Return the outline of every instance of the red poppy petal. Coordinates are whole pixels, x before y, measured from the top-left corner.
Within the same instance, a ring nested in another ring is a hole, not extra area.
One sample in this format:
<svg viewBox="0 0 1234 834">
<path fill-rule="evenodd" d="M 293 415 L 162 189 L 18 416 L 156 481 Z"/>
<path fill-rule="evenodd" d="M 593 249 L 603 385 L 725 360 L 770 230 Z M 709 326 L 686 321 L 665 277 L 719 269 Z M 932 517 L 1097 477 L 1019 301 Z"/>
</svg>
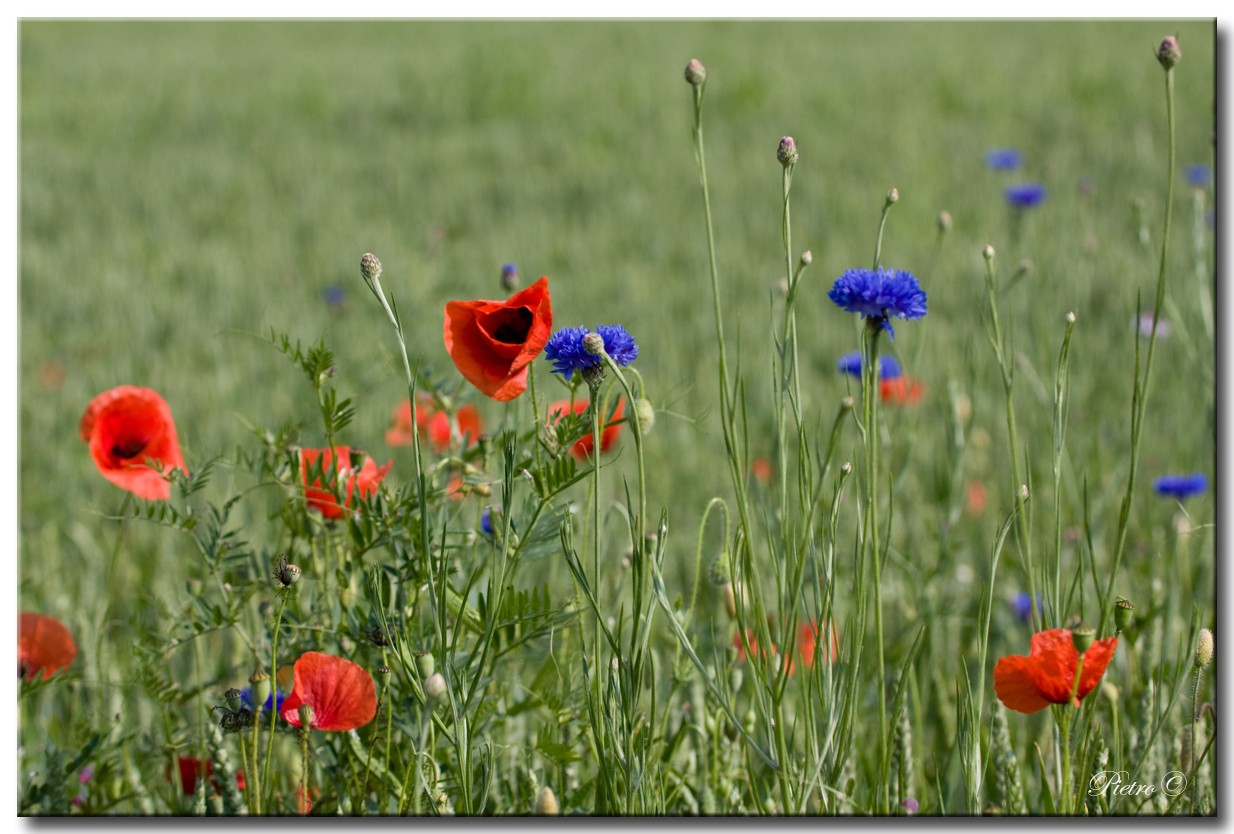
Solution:
<svg viewBox="0 0 1234 834">
<path fill-rule="evenodd" d="M 69 630 L 56 618 L 31 612 L 21 612 L 19 621 L 18 652 L 19 669 L 28 681 L 40 676 L 44 679 L 49 678 L 57 671 L 70 665 L 76 656 L 77 648 Z"/>
<path fill-rule="evenodd" d="M 1038 692 L 1044 698 L 1052 703 L 1065 704 L 1072 700 L 1072 693 L 1079 656 L 1068 629 L 1058 628 L 1034 634 L 1031 641 L 1030 658 L 1033 662 L 1031 669 Z"/>
<path fill-rule="evenodd" d="M 457 414 L 458 429 L 461 436 L 468 438 L 468 445 L 475 445 L 478 441 L 479 437 L 483 430 L 481 420 L 478 412 L 474 405 L 468 404 L 461 407 Z"/>
<path fill-rule="evenodd" d="M 542 350 L 551 333 L 551 306 L 546 277 L 503 301 L 451 301 L 446 304 L 443 337 L 446 349 L 461 374 L 484 394 L 500 401 L 511 400 L 526 390 L 526 367 Z"/>
<path fill-rule="evenodd" d="M 1077 696 L 1080 700 L 1086 696 L 1097 686 L 1113 657 L 1117 644 L 1117 637 L 1111 637 L 1095 641 L 1086 651 Z"/>
<path fill-rule="evenodd" d="M 298 721 L 289 717 L 289 705 L 298 692 L 300 702 L 309 704 L 313 710 L 312 726 L 316 729 L 331 731 L 346 731 L 365 725 L 375 716 L 377 703 L 374 683 L 370 674 L 357 664 L 342 658 L 317 652 L 305 652 L 295 664 L 295 688 L 284 704 L 282 715 L 291 723 L 299 727 Z M 298 709 L 299 703 L 291 705 Z"/>
<path fill-rule="evenodd" d="M 289 723 L 296 727 L 300 727 L 299 708 L 303 702 L 297 690 L 293 689 L 291 693 L 285 698 L 281 708 L 281 716 Z"/>
<path fill-rule="evenodd" d="M 1048 706 L 1050 702 L 1042 697 L 1036 686 L 1035 665 L 1031 658 L 1024 656 L 1010 656 L 999 659 L 994 669 L 994 689 L 999 699 L 1007 708 L 1028 714 L 1034 713 Z"/>
<path fill-rule="evenodd" d="M 119 386 L 95 397 L 88 406 L 79 424 L 79 433 L 88 441 L 92 457 L 101 474 L 109 481 L 147 500 L 164 500 L 170 497 L 170 482 L 146 461 L 153 460 L 164 470 L 177 469 L 187 472 L 179 446 L 170 408 L 160 395 L 153 390 L 134 386 Z"/>
<path fill-rule="evenodd" d="M 443 451 L 448 448 L 451 437 L 451 427 L 448 415 L 444 411 L 435 413 L 429 422 L 428 435 L 431 445 L 439 452 Z"/>
</svg>

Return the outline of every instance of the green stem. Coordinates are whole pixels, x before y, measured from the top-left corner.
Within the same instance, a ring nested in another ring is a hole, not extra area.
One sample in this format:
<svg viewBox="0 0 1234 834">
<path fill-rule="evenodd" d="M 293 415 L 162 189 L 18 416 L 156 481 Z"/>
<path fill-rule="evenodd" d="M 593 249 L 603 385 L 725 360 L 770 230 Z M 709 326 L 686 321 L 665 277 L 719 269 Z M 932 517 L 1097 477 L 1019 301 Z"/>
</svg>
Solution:
<svg viewBox="0 0 1234 834">
<path fill-rule="evenodd" d="M 268 787 L 270 783 L 269 777 L 273 743 L 279 712 L 277 708 L 278 701 L 277 692 L 278 680 L 277 647 L 282 615 L 287 604 L 289 590 L 284 588 L 281 592 L 282 598 L 275 622 L 272 638 L 271 658 L 272 692 L 272 704 L 270 729 L 264 766 L 261 782 Z M 257 814 L 261 812 L 261 807 L 263 803 L 259 803 Z M 256 708 L 260 717 L 260 710 L 264 705 Z"/>
<path fill-rule="evenodd" d="M 877 809 L 882 814 L 889 813 L 889 781 L 886 777 L 888 763 L 885 655 L 881 589 L 881 558 L 877 515 L 878 493 L 878 448 L 880 441 L 877 423 L 878 381 L 878 358 L 877 341 L 881 326 L 867 318 L 861 341 L 862 358 L 863 420 L 865 431 L 867 520 L 866 525 L 866 550 L 872 560 L 873 571 L 878 682 L 879 728 L 878 740 L 880 784 Z"/>
</svg>

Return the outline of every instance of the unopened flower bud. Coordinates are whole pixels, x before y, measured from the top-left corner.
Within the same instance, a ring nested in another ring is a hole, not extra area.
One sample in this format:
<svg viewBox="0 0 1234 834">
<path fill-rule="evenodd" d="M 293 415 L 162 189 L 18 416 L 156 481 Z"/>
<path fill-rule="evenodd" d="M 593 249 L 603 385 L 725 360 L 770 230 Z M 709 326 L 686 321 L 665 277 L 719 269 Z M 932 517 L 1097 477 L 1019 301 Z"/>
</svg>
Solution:
<svg viewBox="0 0 1234 834">
<path fill-rule="evenodd" d="M 799 156 L 793 137 L 789 136 L 785 136 L 780 140 L 777 152 L 777 158 L 784 167 L 795 165 L 798 160 Z"/>
<path fill-rule="evenodd" d="M 940 233 L 947 233 L 952 227 L 953 222 L 952 217 L 948 211 L 942 210 L 939 214 L 937 220 L 937 228 Z"/>
<path fill-rule="evenodd" d="M 800 257 L 800 263 L 802 267 L 809 266 L 812 262 L 813 257 L 811 250 L 805 250 Z"/>
<path fill-rule="evenodd" d="M 1181 59 L 1181 51 L 1178 40 L 1175 36 L 1167 36 L 1161 42 L 1157 51 L 1157 58 L 1162 67 L 1168 71 L 1178 64 Z"/>
<path fill-rule="evenodd" d="M 603 338 L 599 333 L 593 332 L 589 332 L 582 338 L 582 345 L 585 351 L 592 355 L 598 356 L 604 353 L 605 346 Z"/>
<path fill-rule="evenodd" d="M 545 786 L 538 793 L 536 798 L 534 811 L 536 815 L 559 815 L 559 807 L 557 799 L 551 787 Z"/>
<path fill-rule="evenodd" d="M 642 435 L 646 436 L 651 432 L 655 424 L 656 420 L 654 407 L 650 400 L 644 398 L 640 398 L 635 402 L 635 407 Z"/>
<path fill-rule="evenodd" d="M 377 256 L 371 253 L 367 253 L 362 256 L 360 267 L 362 276 L 365 281 L 371 288 L 379 279 L 382 273 L 382 266 Z"/>
<path fill-rule="evenodd" d="M 601 362 L 594 365 L 588 365 L 581 369 L 580 374 L 587 385 L 592 388 L 597 388 L 602 383 L 606 376 L 606 368 L 605 363 Z"/>
<path fill-rule="evenodd" d="M 841 399 L 841 408 L 844 410 L 852 410 L 855 406 L 855 398 L 851 395 L 847 395 Z"/>
<path fill-rule="evenodd" d="M 438 672 L 431 675 L 425 680 L 423 686 L 425 694 L 429 701 L 435 702 L 442 698 L 447 692 L 447 684 L 443 676 Z"/>
<path fill-rule="evenodd" d="M 706 78 L 706 70 L 702 63 L 697 59 L 691 59 L 688 63 L 685 69 L 684 77 L 692 86 L 697 87 L 703 84 Z"/>
<path fill-rule="evenodd" d="M 435 671 L 435 659 L 432 653 L 426 651 L 416 652 L 415 662 L 418 670 L 422 678 L 426 679 L 433 675 Z"/>
<path fill-rule="evenodd" d="M 899 200 L 899 193 L 897 188 L 893 187 L 886 193 L 886 204 L 889 206 Z"/>
<path fill-rule="evenodd" d="M 1065 319 L 1068 324 L 1074 324 L 1076 320 L 1076 314 L 1072 311 L 1070 311 L 1066 314 Z"/>
<path fill-rule="evenodd" d="M 1073 645 L 1082 656 L 1095 641 L 1095 630 L 1091 627 L 1080 627 L 1072 630 L 1071 634 Z"/>
<path fill-rule="evenodd" d="M 1027 500 L 1029 496 L 1029 492 L 1028 488 L 1026 484 L 1022 484 L 1019 489 L 1018 493 L 1020 500 Z"/>
<path fill-rule="evenodd" d="M 849 475 L 852 470 L 852 466 L 851 462 L 846 461 L 841 467 L 841 472 L 845 475 Z"/>
<path fill-rule="evenodd" d="M 1130 626 L 1134 617 L 1134 607 L 1130 601 L 1122 597 L 1118 597 L 1115 604 L 1114 615 L 1114 620 L 1116 631 L 1121 632 Z"/>
<path fill-rule="evenodd" d="M 251 687 L 252 700 L 255 709 L 259 709 L 264 706 L 271 693 L 271 681 L 270 676 L 263 671 L 258 670 L 253 673 L 249 680 Z"/>
<path fill-rule="evenodd" d="M 1213 658 L 1214 648 L 1214 641 L 1212 631 L 1206 628 L 1202 628 L 1199 633 L 1194 658 L 1194 665 L 1201 669 L 1207 667 Z"/>
<path fill-rule="evenodd" d="M 992 260 L 995 256 L 995 250 L 993 246 L 989 244 L 986 244 L 982 251 L 983 258 L 988 261 Z"/>
<path fill-rule="evenodd" d="M 735 619 L 737 614 L 736 595 L 734 587 L 731 582 L 726 582 L 723 587 L 724 604 L 726 613 L 730 619 Z"/>
</svg>

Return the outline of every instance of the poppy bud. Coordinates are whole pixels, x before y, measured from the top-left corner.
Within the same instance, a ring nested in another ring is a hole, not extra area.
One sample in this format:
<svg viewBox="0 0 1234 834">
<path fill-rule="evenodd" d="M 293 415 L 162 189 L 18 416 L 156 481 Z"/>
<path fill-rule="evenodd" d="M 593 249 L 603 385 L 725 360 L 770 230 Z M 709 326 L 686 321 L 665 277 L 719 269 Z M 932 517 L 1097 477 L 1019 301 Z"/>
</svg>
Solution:
<svg viewBox="0 0 1234 834">
<path fill-rule="evenodd" d="M 706 70 L 702 63 L 697 59 L 691 59 L 688 63 L 685 69 L 684 76 L 688 83 L 695 87 L 701 86 L 705 82 L 706 76 Z"/>
<path fill-rule="evenodd" d="M 240 709 L 242 705 L 242 694 L 240 690 L 233 687 L 228 689 L 224 694 L 224 698 L 226 702 L 228 709 L 234 712 Z"/>
<path fill-rule="evenodd" d="M 371 253 L 367 253 L 362 256 L 360 267 L 362 276 L 366 283 L 372 288 L 374 284 L 378 281 L 382 273 L 382 266 L 377 256 Z"/>
<path fill-rule="evenodd" d="M 426 679 L 433 675 L 435 670 L 435 659 L 432 653 L 426 651 L 416 652 L 416 666 L 422 678 Z"/>
<path fill-rule="evenodd" d="M 785 136 L 780 141 L 777 151 L 777 160 L 786 168 L 795 165 L 799 158 L 799 154 L 796 147 L 794 138 L 790 136 Z"/>
<path fill-rule="evenodd" d="M 1074 324 L 1076 320 L 1076 314 L 1072 311 L 1070 311 L 1066 314 L 1065 319 L 1068 324 Z"/>
<path fill-rule="evenodd" d="M 898 201 L 899 197 L 899 193 L 897 188 L 893 187 L 887 192 L 885 200 L 888 207 Z"/>
<path fill-rule="evenodd" d="M 842 474 L 846 475 L 850 474 L 852 470 L 852 466 L 851 462 L 846 461 L 841 467 Z"/>
<path fill-rule="evenodd" d="M 589 387 L 594 388 L 598 388 L 605 378 L 606 374 L 606 366 L 602 363 L 594 365 L 590 365 L 581 369 L 580 374 Z"/>
<path fill-rule="evenodd" d="M 1181 59 L 1181 50 L 1176 36 L 1167 36 L 1161 42 L 1157 51 L 1157 58 L 1162 67 L 1168 71 L 1172 69 Z"/>
<path fill-rule="evenodd" d="M 812 262 L 813 256 L 811 250 L 805 250 L 800 257 L 800 264 L 802 267 L 809 266 Z"/>
<path fill-rule="evenodd" d="M 951 229 L 953 221 L 949 211 L 943 210 L 939 214 L 937 220 L 937 227 L 940 234 L 945 233 Z"/>
<path fill-rule="evenodd" d="M 983 258 L 987 261 L 992 261 L 995 256 L 995 250 L 993 246 L 989 244 L 987 244 L 982 251 Z"/>
<path fill-rule="evenodd" d="M 1116 601 L 1114 613 L 1114 619 L 1116 630 L 1120 632 L 1124 630 L 1132 623 L 1134 615 L 1134 607 L 1130 601 L 1122 597 L 1118 597 Z"/>
<path fill-rule="evenodd" d="M 257 669 L 249 679 L 254 707 L 256 709 L 264 706 L 271 693 L 271 681 L 270 676 L 263 671 Z"/>
<path fill-rule="evenodd" d="M 736 596 L 734 587 L 731 582 L 726 582 L 723 587 L 724 603 L 726 613 L 730 619 L 736 619 L 737 610 L 736 605 Z"/>
<path fill-rule="evenodd" d="M 652 431 L 656 420 L 654 407 L 648 399 L 644 398 L 640 398 L 635 402 L 635 407 L 642 435 L 646 436 Z"/>
<path fill-rule="evenodd" d="M 535 815 L 559 815 L 559 807 L 557 799 L 551 787 L 545 786 L 538 792 L 535 803 Z"/>
<path fill-rule="evenodd" d="M 1095 629 L 1088 627 L 1079 627 L 1071 631 L 1072 642 L 1078 652 L 1083 655 L 1093 643 L 1095 639 Z"/>
<path fill-rule="evenodd" d="M 443 697 L 447 691 L 447 684 L 443 676 L 439 673 L 434 673 L 425 680 L 423 686 L 425 694 L 429 701 L 434 702 Z"/>
<path fill-rule="evenodd" d="M 855 398 L 850 395 L 846 395 L 841 401 L 841 408 L 845 410 L 852 410 L 855 406 Z"/>
<path fill-rule="evenodd" d="M 1202 669 L 1208 666 L 1212 659 L 1214 651 L 1214 641 L 1212 631 L 1206 628 L 1202 628 L 1199 633 L 1194 658 L 1194 664 L 1196 668 Z"/>
</svg>

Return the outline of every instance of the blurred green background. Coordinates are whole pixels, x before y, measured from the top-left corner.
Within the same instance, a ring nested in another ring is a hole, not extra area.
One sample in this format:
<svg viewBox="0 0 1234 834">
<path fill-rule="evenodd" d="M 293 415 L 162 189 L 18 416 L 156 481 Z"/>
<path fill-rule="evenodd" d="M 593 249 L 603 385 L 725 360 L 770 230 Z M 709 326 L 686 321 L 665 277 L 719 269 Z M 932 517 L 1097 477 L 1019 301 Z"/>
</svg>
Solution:
<svg viewBox="0 0 1234 834">
<path fill-rule="evenodd" d="M 170 402 L 190 467 L 249 443 L 249 427 L 303 421 L 302 443 L 322 444 L 311 387 L 264 339 L 272 328 L 308 343 L 322 337 L 338 356 L 338 389 L 356 398 L 358 417 L 343 440 L 395 461 L 394 478 L 410 478 L 410 452 L 384 446 L 388 413 L 405 393 L 391 333 L 357 272 L 361 253 L 377 252 L 411 338 L 410 348 L 440 380 L 459 380 L 442 346 L 442 309 L 447 299 L 501 298 L 500 266 L 515 262 L 525 283 L 549 275 L 556 326 L 622 323 L 636 337 L 649 394 L 661 411 L 647 446 L 653 505 L 664 503 L 679 537 L 671 568 L 682 585 L 692 580 L 694 530 L 708 498 L 729 493 L 719 426 L 707 260 L 685 62 L 698 57 L 709 70 L 704 120 L 727 333 L 749 388 L 753 453 L 771 455 L 770 318 L 782 265 L 778 139 L 792 134 L 801 150 L 793 181 L 793 254 L 813 250 L 799 308 L 806 420 L 827 427 L 851 382 L 835 370 L 837 356 L 857 348 L 857 323 L 825 297 L 842 270 L 870 264 L 885 191 L 900 189 L 883 244 L 883 264 L 915 272 L 929 295 L 929 316 L 897 327 L 891 349 L 927 392 L 920 406 L 886 412 L 897 476 L 892 589 L 908 594 L 935 579 L 963 583 L 962 566 L 982 557 L 1011 494 L 1000 381 L 983 331 L 983 245 L 994 244 L 1004 281 L 1027 258 L 1033 270 L 1004 294 L 1004 319 L 1022 356 L 1016 396 L 1036 490 L 1048 488 L 1052 382 L 1065 312 L 1076 311 L 1064 523 L 1078 526 L 1085 483 L 1106 557 L 1125 478 L 1137 294 L 1151 307 L 1167 171 L 1163 73 L 1153 54 L 1162 35 L 1179 34 L 1177 204 L 1168 280 L 1173 334 L 1159 344 L 1127 571 L 1166 581 L 1157 561 L 1177 506 L 1152 495 L 1150 478 L 1168 472 L 1214 471 L 1214 340 L 1200 300 L 1211 286 L 1212 241 L 1183 168 L 1214 162 L 1215 27 L 1212 21 L 780 22 L 282 22 L 23 21 L 20 28 L 21 607 L 61 616 L 77 634 L 90 626 L 112 539 L 100 516 L 117 511 L 124 495 L 97 475 L 76 425 L 91 397 L 120 383 L 154 387 Z M 957 493 L 946 453 L 952 390 L 971 398 L 973 447 L 961 474 L 988 485 L 992 511 L 938 535 Z M 117 581 L 134 597 L 182 587 L 187 544 L 154 528 L 143 530 L 160 561 L 120 565 Z M 1016 216 L 1002 192 L 1015 181 L 1041 181 L 1049 195 L 1040 207 Z M 996 146 L 1020 149 L 1025 168 L 1015 173 L 988 170 L 982 155 Z M 1212 519 L 1210 495 L 1188 505 L 1197 526 Z M 474 395 L 486 419 L 495 425 L 503 407 Z M 846 432 L 841 455 L 857 458 L 857 432 Z M 1050 495 L 1042 495 L 1041 534 L 1051 529 Z M 952 231 L 939 240 L 939 211 L 953 217 Z M 1137 200 L 1151 241 L 1140 242 Z M 1200 570 L 1211 575 L 1211 536 Z M 928 605 L 950 617 L 945 595 Z M 226 468 L 209 493 L 223 495 Z M 540 360 L 537 379 L 555 386 Z"/>
</svg>

